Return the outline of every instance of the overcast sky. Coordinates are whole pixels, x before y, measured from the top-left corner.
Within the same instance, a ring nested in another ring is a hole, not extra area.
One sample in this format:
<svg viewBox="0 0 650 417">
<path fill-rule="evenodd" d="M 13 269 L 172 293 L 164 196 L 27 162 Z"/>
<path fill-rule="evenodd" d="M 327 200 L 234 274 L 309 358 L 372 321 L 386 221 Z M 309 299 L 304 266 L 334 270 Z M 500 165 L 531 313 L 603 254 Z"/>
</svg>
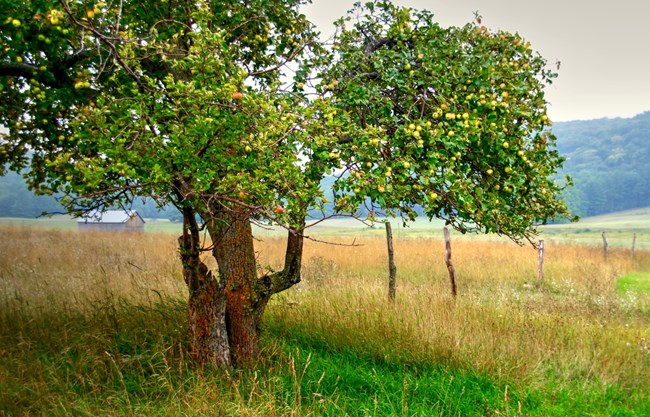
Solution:
<svg viewBox="0 0 650 417">
<path fill-rule="evenodd" d="M 547 90 L 547 99 L 550 103 L 549 114 L 553 120 L 560 121 L 606 117 L 629 117 L 650 109 L 650 0 L 456 0 L 395 0 L 396 4 L 432 11 L 442 26 L 460 26 L 472 20 L 477 10 L 483 18 L 483 24 L 493 30 L 500 29 L 519 33 L 532 43 L 532 47 L 551 63 L 561 62 L 559 76 Z M 312 4 L 304 8 L 304 12 L 319 28 L 323 35 L 330 35 L 333 30 L 331 23 L 351 8 L 355 0 L 313 0 Z"/>
</svg>

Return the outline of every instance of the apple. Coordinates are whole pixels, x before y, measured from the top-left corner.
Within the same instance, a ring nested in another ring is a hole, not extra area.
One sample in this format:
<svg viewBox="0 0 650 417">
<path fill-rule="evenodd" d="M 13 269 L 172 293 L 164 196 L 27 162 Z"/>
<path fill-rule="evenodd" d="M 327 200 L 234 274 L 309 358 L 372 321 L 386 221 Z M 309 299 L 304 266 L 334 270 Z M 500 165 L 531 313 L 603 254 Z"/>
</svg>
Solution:
<svg viewBox="0 0 650 417">
<path fill-rule="evenodd" d="M 383 193 L 385 191 L 385 187 L 380 185 L 381 186 L 377 186 L 379 187 L 377 188 L 380 193 Z"/>
<path fill-rule="evenodd" d="M 505 140 L 502 144 L 502 147 L 506 149 L 509 148 L 509 143 L 506 141 Z"/>
<path fill-rule="evenodd" d="M 275 208 L 275 212 L 278 214 L 280 214 L 284 213 L 285 210 L 284 207 L 283 207 L 279 205 L 278 204 Z"/>
<path fill-rule="evenodd" d="M 90 19 L 94 18 L 95 17 L 95 13 L 94 9 L 91 9 L 86 12 L 87 17 Z"/>
<path fill-rule="evenodd" d="M 14 27 L 17 28 L 21 26 L 21 21 L 17 19 L 12 19 L 11 22 Z"/>
<path fill-rule="evenodd" d="M 430 194 L 430 198 L 434 200 L 438 198 L 438 194 L 435 192 L 431 192 Z"/>
</svg>

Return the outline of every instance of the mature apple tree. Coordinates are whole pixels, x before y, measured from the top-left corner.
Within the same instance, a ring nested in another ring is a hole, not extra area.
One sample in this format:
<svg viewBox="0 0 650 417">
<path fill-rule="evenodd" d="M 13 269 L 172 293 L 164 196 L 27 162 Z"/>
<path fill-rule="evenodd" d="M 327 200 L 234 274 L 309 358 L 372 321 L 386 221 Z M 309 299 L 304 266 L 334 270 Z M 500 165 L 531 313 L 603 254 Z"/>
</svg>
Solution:
<svg viewBox="0 0 650 417">
<path fill-rule="evenodd" d="M 197 361 L 218 366 L 245 364 L 257 355 L 260 320 L 271 296 L 298 283 L 309 209 L 322 207 L 326 199 L 319 183 L 325 175 L 337 175 L 332 199 L 338 215 L 356 216 L 359 205 L 370 205 L 370 218 L 379 210 L 411 220 L 418 205 L 431 217 L 443 217 L 457 229 L 500 233 L 519 241 L 535 235 L 534 225 L 568 213 L 552 177 L 562 163 L 549 130 L 543 89 L 555 76 L 519 35 L 490 31 L 473 23 L 461 28 L 441 28 L 430 13 L 400 8 L 382 0 L 356 6 L 339 24 L 331 45 L 320 43 L 311 23 L 298 11 L 302 0 L 142 1 L 3 1 L 0 10 L 0 123 L 9 130 L 0 139 L 0 161 L 4 169 L 23 170 L 31 187 L 38 193 L 59 193 L 69 211 L 76 214 L 129 204 L 139 196 L 177 207 L 185 222 L 178 249 L 189 294 L 188 311 L 192 353 Z M 262 271 L 256 263 L 251 225 L 257 222 L 280 225 L 288 230 L 285 264 L 281 271 Z M 215 258 L 219 269 L 211 271 L 201 259 L 207 252 Z M 201 232 L 209 234 L 210 246 L 204 247 Z"/>
</svg>

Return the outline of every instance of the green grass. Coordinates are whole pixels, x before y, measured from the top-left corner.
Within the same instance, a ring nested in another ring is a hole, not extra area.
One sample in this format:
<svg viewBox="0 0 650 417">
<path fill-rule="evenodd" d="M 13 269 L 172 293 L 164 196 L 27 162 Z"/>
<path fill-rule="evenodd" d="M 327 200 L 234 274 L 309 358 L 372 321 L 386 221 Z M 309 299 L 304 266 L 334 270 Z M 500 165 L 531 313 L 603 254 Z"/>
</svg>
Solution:
<svg viewBox="0 0 650 417">
<path fill-rule="evenodd" d="M 146 307 L 134 305 L 122 300 L 108 300 L 88 311 L 60 311 L 24 317 L 28 309 L 13 312 L 23 320 L 11 321 L 11 314 L 3 313 L 0 366 L 0 415 L 12 416 L 33 415 L 64 416 L 158 416 L 177 415 L 200 416 L 467 416 L 503 415 L 510 416 L 555 416 L 578 415 L 603 416 L 646 416 L 650 410 L 647 397 L 612 386 L 604 386 L 591 382 L 556 385 L 551 377 L 545 387 L 534 387 L 468 369 L 432 363 L 379 358 L 365 352 L 362 346 L 354 344 L 341 348 L 307 334 L 288 329 L 276 318 L 267 324 L 263 342 L 264 356 L 254 368 L 235 371 L 219 371 L 197 368 L 189 364 L 185 356 L 188 348 L 185 338 L 185 304 L 171 299 L 165 299 Z"/>
<path fill-rule="evenodd" d="M 644 272 L 637 272 L 635 273 L 631 273 L 619 278 L 617 281 L 617 290 L 620 292 L 650 293 L 650 273 Z"/>
</svg>

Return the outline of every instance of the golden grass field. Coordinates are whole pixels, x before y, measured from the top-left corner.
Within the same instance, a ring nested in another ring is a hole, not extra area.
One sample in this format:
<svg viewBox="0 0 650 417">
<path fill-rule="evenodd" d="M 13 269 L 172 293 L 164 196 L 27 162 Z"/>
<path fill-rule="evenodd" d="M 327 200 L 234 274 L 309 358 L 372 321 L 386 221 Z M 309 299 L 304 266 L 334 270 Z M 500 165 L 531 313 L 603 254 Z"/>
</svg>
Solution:
<svg viewBox="0 0 650 417">
<path fill-rule="evenodd" d="M 614 249 L 605 262 L 601 248 L 548 244 L 546 248 L 544 283 L 537 280 L 537 250 L 503 241 L 468 240 L 452 235 L 453 260 L 458 278 L 458 298 L 451 298 L 442 238 L 397 239 L 394 244 L 397 268 L 397 301 L 391 305 L 387 300 L 387 266 L 386 241 L 380 236 L 327 238 L 345 246 L 306 242 L 301 285 L 277 296 L 266 311 L 265 328 L 274 335 L 299 336 L 304 340 L 333 350 L 352 349 L 363 355 L 383 361 L 401 363 L 433 363 L 490 374 L 498 379 L 539 388 L 552 384 L 598 389 L 613 386 L 624 391 L 647 396 L 650 385 L 650 293 L 617 291 L 617 279 L 634 271 L 650 271 L 650 252 L 640 249 L 633 260 L 628 250 Z M 3 226 L 0 244 L 0 325 L 5 333 L 26 334 L 33 331 L 49 337 L 45 315 L 55 324 L 57 315 L 65 318 L 124 303 L 149 308 L 164 300 L 184 300 L 186 296 L 173 234 L 155 233 L 140 235 L 108 234 Z M 280 269 L 285 240 L 267 236 L 256 242 L 260 268 Z"/>
</svg>

